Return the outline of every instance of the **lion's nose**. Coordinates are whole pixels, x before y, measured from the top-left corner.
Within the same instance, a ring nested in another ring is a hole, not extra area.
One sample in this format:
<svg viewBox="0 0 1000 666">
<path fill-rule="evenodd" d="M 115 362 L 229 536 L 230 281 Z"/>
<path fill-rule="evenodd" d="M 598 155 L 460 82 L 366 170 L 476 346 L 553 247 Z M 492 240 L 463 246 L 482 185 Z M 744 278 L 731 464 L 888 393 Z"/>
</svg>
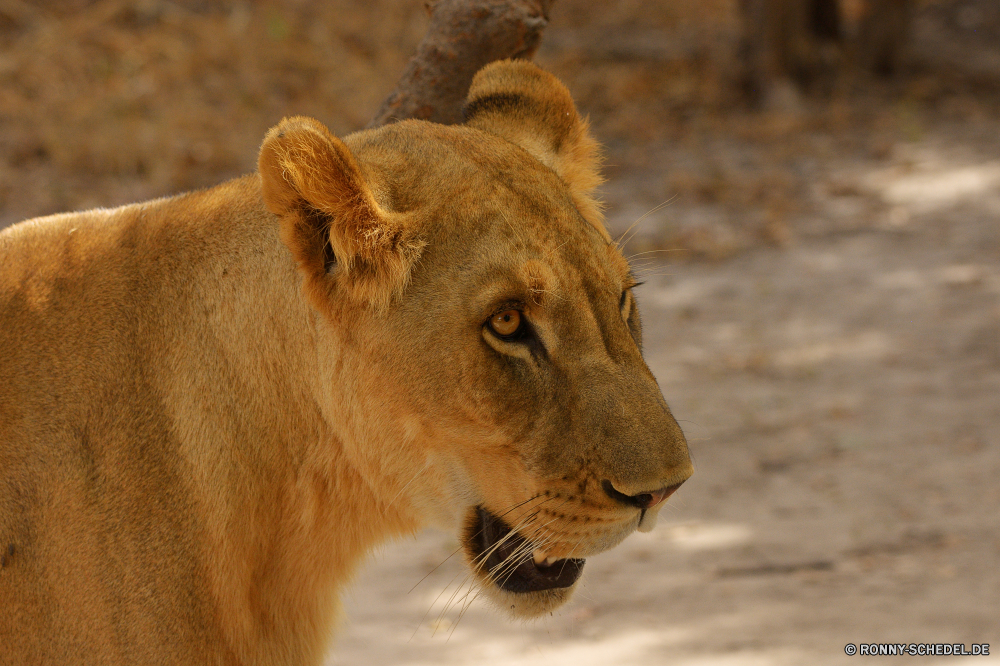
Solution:
<svg viewBox="0 0 1000 666">
<path fill-rule="evenodd" d="M 616 490 L 613 485 L 609 480 L 602 480 L 601 485 L 606 494 L 612 499 L 623 504 L 644 510 L 652 508 L 665 500 L 677 490 L 681 486 L 683 482 L 661 488 L 654 491 L 640 493 L 633 495 L 627 495 Z"/>
</svg>

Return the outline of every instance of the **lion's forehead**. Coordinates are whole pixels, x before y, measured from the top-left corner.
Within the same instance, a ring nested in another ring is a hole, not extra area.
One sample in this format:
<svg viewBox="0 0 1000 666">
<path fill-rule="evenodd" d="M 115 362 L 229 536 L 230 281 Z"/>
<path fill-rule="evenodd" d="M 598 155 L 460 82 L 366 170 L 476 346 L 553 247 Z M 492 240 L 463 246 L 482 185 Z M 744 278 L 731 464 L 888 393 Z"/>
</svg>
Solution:
<svg viewBox="0 0 1000 666">
<path fill-rule="evenodd" d="M 373 183 L 373 189 L 386 207 L 417 216 L 428 244 L 421 263 L 450 265 L 460 260 L 466 263 L 465 270 L 480 274 L 480 284 L 504 276 L 512 279 L 537 298 L 573 293 L 592 299 L 617 299 L 621 289 L 630 282 L 630 268 L 617 245 L 608 241 L 606 232 L 582 217 L 566 184 L 549 168 L 518 147 L 502 139 L 459 126 L 443 126 L 417 121 L 406 121 L 372 131 L 357 134 L 347 139 Z"/>
<path fill-rule="evenodd" d="M 464 265 L 460 272 L 471 278 L 467 281 L 478 294 L 474 306 L 487 306 L 489 302 L 508 300 L 525 300 L 531 305 L 552 309 L 578 309 L 586 301 L 588 310 L 603 305 L 617 312 L 621 291 L 630 286 L 631 276 L 629 265 L 617 248 L 594 244 L 590 238 L 572 239 L 559 243 L 545 242 L 544 238 L 531 241 L 513 241 L 499 233 L 493 238 L 488 238 L 471 250 L 480 260 Z"/>
<path fill-rule="evenodd" d="M 593 237 L 569 238 L 565 238 L 553 247 L 549 242 L 538 248 L 538 258 L 523 261 L 520 268 L 524 281 L 532 287 L 554 294 L 558 298 L 573 293 L 590 301 L 610 302 L 616 306 L 622 290 L 630 286 L 631 272 L 628 263 L 618 248 Z M 581 225 L 587 224 L 580 220 Z"/>
<path fill-rule="evenodd" d="M 499 206 L 513 218 L 551 217 L 554 211 L 573 209 L 573 200 L 569 189 L 556 173 L 521 148 L 499 137 L 461 126 L 445 126 L 419 121 L 406 121 L 374 130 L 358 133 L 345 138 L 374 189 L 382 190 L 392 208 L 412 209 L 417 208 L 438 209 L 443 205 L 471 211 Z"/>
</svg>

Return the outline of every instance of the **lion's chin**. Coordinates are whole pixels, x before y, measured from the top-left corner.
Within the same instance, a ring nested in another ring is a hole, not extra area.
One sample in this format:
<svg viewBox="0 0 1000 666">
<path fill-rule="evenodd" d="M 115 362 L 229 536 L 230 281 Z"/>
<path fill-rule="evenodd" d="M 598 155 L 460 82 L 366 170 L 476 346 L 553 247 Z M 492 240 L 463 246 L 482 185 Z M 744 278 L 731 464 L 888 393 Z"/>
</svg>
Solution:
<svg viewBox="0 0 1000 666">
<path fill-rule="evenodd" d="M 573 558 L 537 563 L 532 555 L 532 546 L 498 517 L 482 507 L 477 507 L 470 512 L 466 525 L 463 544 L 469 564 L 485 595 L 496 606 L 513 617 L 525 619 L 540 616 L 557 608 L 568 600 L 582 572 L 585 560 Z"/>
</svg>

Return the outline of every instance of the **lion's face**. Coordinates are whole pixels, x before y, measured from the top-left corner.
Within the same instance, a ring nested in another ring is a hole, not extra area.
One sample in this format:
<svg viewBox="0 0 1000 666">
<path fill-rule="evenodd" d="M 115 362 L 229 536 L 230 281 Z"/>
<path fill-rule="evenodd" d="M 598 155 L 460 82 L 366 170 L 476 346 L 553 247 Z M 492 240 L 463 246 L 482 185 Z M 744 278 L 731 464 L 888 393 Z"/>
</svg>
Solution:
<svg viewBox="0 0 1000 666">
<path fill-rule="evenodd" d="M 297 180 L 293 172 L 295 155 L 281 148 L 300 127 L 269 135 L 281 174 L 269 191 L 265 141 L 261 164 L 266 202 L 284 218 L 283 237 L 299 258 L 308 292 L 331 326 L 328 374 L 351 397 L 327 408 L 346 422 L 344 441 L 371 483 L 385 486 L 387 506 L 406 505 L 423 517 L 458 530 L 470 566 L 487 594 L 515 615 L 526 617 L 547 612 L 567 599 L 588 556 L 613 547 L 638 528 L 650 529 L 665 499 L 692 474 L 686 443 L 641 355 L 641 327 L 632 288 L 637 283 L 618 247 L 609 239 L 589 192 L 597 182 L 594 147 L 564 88 L 532 65 L 502 62 L 483 71 L 472 84 L 465 127 L 444 127 L 411 121 L 351 137 L 325 166 L 348 171 L 336 184 L 339 205 L 352 205 L 347 214 L 309 191 L 332 186 Z M 323 223 L 325 209 L 337 220 L 349 219 L 338 239 L 337 221 Z"/>
<path fill-rule="evenodd" d="M 641 327 L 632 289 L 636 282 L 618 248 L 580 215 L 557 175 L 514 150 L 490 147 L 497 160 L 480 183 L 469 174 L 468 204 L 439 219 L 445 233 L 431 236 L 400 308 L 391 314 L 394 331 L 386 359 L 422 358 L 420 365 L 401 364 L 391 383 L 414 385 L 404 375 L 418 372 L 413 413 L 436 415 L 424 425 L 438 465 L 450 483 L 448 507 L 463 514 L 463 548 L 483 587 L 518 614 L 541 614 L 563 601 L 578 579 L 585 557 L 615 546 L 641 524 L 651 526 L 661 501 L 692 473 L 685 441 L 640 353 Z M 488 191 L 488 206 L 473 205 Z M 487 181 L 500 176 L 502 187 Z M 476 208 L 473 220 L 464 212 Z"/>
</svg>

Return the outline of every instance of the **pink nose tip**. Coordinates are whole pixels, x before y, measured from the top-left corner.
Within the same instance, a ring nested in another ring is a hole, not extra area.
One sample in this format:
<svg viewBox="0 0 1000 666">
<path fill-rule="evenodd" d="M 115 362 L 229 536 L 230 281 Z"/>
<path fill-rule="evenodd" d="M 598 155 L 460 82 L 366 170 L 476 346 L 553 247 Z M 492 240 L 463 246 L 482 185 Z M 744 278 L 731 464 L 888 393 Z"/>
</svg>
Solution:
<svg viewBox="0 0 1000 666">
<path fill-rule="evenodd" d="M 654 492 L 641 494 L 637 496 L 637 499 L 644 499 L 648 498 L 642 508 L 646 509 L 650 509 L 664 501 L 672 495 L 681 485 L 680 483 L 674 485 L 662 488 Z"/>
<path fill-rule="evenodd" d="M 626 495 L 615 489 L 609 480 L 604 480 L 601 484 L 606 494 L 611 498 L 617 501 L 643 510 L 647 510 L 657 505 L 665 500 L 671 495 L 680 487 L 681 483 L 661 488 L 655 491 L 630 495 Z"/>
</svg>

